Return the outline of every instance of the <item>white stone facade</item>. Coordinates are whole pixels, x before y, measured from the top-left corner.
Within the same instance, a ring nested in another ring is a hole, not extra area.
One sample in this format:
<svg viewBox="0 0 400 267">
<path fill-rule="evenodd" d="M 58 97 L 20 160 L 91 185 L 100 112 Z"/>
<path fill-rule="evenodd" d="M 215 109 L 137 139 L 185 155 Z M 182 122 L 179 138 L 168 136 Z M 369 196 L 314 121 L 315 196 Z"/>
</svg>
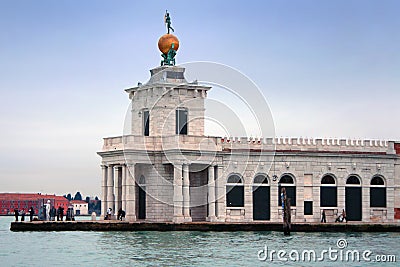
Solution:
<svg viewBox="0 0 400 267">
<path fill-rule="evenodd" d="M 88 212 L 88 203 L 84 202 L 86 201 L 77 200 L 73 200 L 69 203 L 73 206 L 74 215 L 89 215 Z"/>
<path fill-rule="evenodd" d="M 328 222 L 333 222 L 344 208 L 351 219 L 365 222 L 399 222 L 400 214 L 395 217 L 395 211 L 400 211 L 400 143 L 392 141 L 285 138 L 268 138 L 262 139 L 214 137 L 204 136 L 204 101 L 210 88 L 193 83 L 187 83 L 183 75 L 185 69 L 178 67 L 160 67 L 152 70 L 152 76 L 147 84 L 126 90 L 132 102 L 131 133 L 124 136 L 105 138 L 102 151 L 97 153 L 102 157 L 102 214 L 110 207 L 115 211 L 122 207 L 126 212 L 127 220 L 186 222 L 194 221 L 247 222 L 256 220 L 278 222 L 282 220 L 281 209 L 278 204 L 279 186 L 282 177 L 290 177 L 294 183 L 281 185 L 295 188 L 295 202 L 292 206 L 292 222 L 320 222 L 322 210 L 326 212 Z M 177 109 L 187 112 L 187 134 L 176 134 Z M 265 195 L 255 195 L 256 185 L 253 180 L 258 174 L 266 177 L 263 191 Z M 243 196 L 243 204 L 229 204 L 227 198 L 232 187 L 238 186 L 235 190 L 234 201 Z M 229 177 L 236 174 L 242 179 L 240 184 L 227 185 Z M 325 185 L 338 196 L 321 196 L 320 192 Z M 145 126 L 143 115 L 146 110 L 149 114 L 148 136 L 145 136 Z M 371 191 L 378 192 L 379 198 L 386 197 L 383 205 L 381 200 L 371 199 Z M 334 199 L 333 206 L 320 205 L 321 198 L 326 203 L 325 198 Z M 320 184 L 324 176 L 331 176 L 333 184 Z M 375 177 L 384 184 L 371 185 L 371 180 Z M 310 215 L 310 209 L 305 210 L 305 203 L 312 206 Z M 261 219 L 254 215 L 262 209 Z M 351 184 L 351 179 L 360 182 Z M 354 207 L 358 200 L 360 206 Z M 360 209 L 360 216 L 355 214 Z"/>
</svg>

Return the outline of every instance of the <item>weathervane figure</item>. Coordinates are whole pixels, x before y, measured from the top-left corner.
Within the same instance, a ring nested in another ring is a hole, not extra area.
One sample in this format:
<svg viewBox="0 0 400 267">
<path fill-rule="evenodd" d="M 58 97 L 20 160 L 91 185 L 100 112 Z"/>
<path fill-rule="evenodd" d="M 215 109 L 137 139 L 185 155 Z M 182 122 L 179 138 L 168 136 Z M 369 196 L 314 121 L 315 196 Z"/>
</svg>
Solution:
<svg viewBox="0 0 400 267">
<path fill-rule="evenodd" d="M 170 33 L 170 29 L 171 29 L 173 33 L 174 31 L 174 30 L 171 25 L 171 19 L 167 10 L 166 11 L 164 18 L 164 21 L 167 27 L 167 31 L 168 35 Z"/>
</svg>

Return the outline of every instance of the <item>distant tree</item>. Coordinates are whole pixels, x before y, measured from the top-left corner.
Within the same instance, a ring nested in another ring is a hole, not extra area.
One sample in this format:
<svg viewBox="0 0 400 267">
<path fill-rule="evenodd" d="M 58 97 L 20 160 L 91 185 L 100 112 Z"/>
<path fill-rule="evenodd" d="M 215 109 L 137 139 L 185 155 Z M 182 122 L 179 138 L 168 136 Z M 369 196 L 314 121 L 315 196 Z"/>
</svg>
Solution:
<svg viewBox="0 0 400 267">
<path fill-rule="evenodd" d="M 85 198 L 85 202 L 88 203 L 90 202 L 90 197 L 88 196 Z"/>
<path fill-rule="evenodd" d="M 82 200 L 82 197 L 80 192 L 79 191 L 75 194 L 74 199 L 75 200 Z"/>
<path fill-rule="evenodd" d="M 72 199 L 72 197 L 70 193 L 68 193 L 66 197 L 68 200 L 69 201 L 73 200 Z"/>
</svg>

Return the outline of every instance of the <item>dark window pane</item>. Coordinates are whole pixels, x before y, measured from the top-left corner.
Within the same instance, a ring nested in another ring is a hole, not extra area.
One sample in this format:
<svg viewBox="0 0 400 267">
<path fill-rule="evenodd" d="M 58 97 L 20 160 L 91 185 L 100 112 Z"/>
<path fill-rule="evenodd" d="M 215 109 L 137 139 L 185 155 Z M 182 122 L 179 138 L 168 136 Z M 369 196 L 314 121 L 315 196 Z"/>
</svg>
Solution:
<svg viewBox="0 0 400 267">
<path fill-rule="evenodd" d="M 380 177 L 374 177 L 373 179 L 372 177 L 371 184 L 372 185 L 384 185 L 384 182 L 382 178 Z"/>
<path fill-rule="evenodd" d="M 279 192 L 278 197 L 278 205 L 280 206 L 282 205 L 281 198 L 281 189 L 284 188 L 286 189 L 286 194 L 287 198 L 290 198 L 290 202 L 291 206 L 296 206 L 296 187 L 294 186 L 283 186 L 279 185 L 278 188 Z"/>
<path fill-rule="evenodd" d="M 304 201 L 304 215 L 313 215 L 313 202 L 311 201 Z"/>
<path fill-rule="evenodd" d="M 183 109 L 177 109 L 176 112 L 176 134 L 178 134 L 187 135 L 188 129 L 187 130 L 188 124 L 188 114 L 187 110 Z"/>
<path fill-rule="evenodd" d="M 143 132 L 144 136 L 149 136 L 149 111 L 143 111 Z"/>
<path fill-rule="evenodd" d="M 227 183 L 242 183 L 242 182 L 241 178 L 237 175 L 233 175 L 229 176 L 229 177 L 227 181 Z"/>
<path fill-rule="evenodd" d="M 386 188 L 382 187 L 376 187 L 378 188 L 371 187 L 370 190 L 370 207 L 386 207 Z"/>
<path fill-rule="evenodd" d="M 335 184 L 335 180 L 332 176 L 328 175 L 326 176 L 324 176 L 321 181 L 321 184 Z"/>
<path fill-rule="evenodd" d="M 337 189 L 336 187 L 326 186 L 321 186 L 320 189 L 320 206 L 323 207 L 337 207 Z"/>
<path fill-rule="evenodd" d="M 279 182 L 279 183 L 294 184 L 293 178 L 292 177 L 288 175 L 283 175 L 285 176 L 282 176 Z"/>
<path fill-rule="evenodd" d="M 354 176 L 350 176 L 347 180 L 346 184 L 360 184 L 360 179 L 359 181 L 358 177 Z"/>
<path fill-rule="evenodd" d="M 268 184 L 268 180 L 266 176 L 263 175 L 259 175 L 255 177 L 254 180 L 254 184 Z"/>
<path fill-rule="evenodd" d="M 227 194 L 226 198 L 227 200 L 227 207 L 244 207 L 244 188 L 242 185 L 238 185 L 236 186 L 226 186 Z"/>
</svg>

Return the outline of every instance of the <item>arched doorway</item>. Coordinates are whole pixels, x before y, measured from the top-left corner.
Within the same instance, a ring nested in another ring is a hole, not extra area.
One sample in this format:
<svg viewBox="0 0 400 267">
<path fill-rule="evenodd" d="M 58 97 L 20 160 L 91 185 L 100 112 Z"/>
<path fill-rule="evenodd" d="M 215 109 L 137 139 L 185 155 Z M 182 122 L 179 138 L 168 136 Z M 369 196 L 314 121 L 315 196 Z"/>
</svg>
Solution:
<svg viewBox="0 0 400 267">
<path fill-rule="evenodd" d="M 292 206 L 296 206 L 296 187 L 293 176 L 290 174 L 285 174 L 280 178 L 278 188 L 278 205 L 281 206 L 282 206 L 281 196 L 280 195 L 282 188 L 285 188 L 287 198 L 290 198 L 290 205 Z"/>
<path fill-rule="evenodd" d="M 370 187 L 370 207 L 377 207 L 386 208 L 386 188 L 385 183 L 382 177 L 378 176 L 374 176 L 371 180 Z"/>
<path fill-rule="evenodd" d="M 268 178 L 266 175 L 259 174 L 254 178 L 253 183 L 253 220 L 270 220 L 270 188 Z"/>
<path fill-rule="evenodd" d="M 138 219 L 146 219 L 146 199 L 145 182 L 145 178 L 144 176 L 140 176 L 137 187 L 138 187 L 138 202 L 137 200 L 138 206 Z"/>
<path fill-rule="evenodd" d="M 345 193 L 345 209 L 348 222 L 349 221 L 361 221 L 362 219 L 362 193 L 361 182 L 359 177 L 355 175 L 351 175 L 347 178 L 346 182 Z"/>
<path fill-rule="evenodd" d="M 336 180 L 334 176 L 330 174 L 325 174 L 321 180 L 320 193 L 320 207 L 332 207 L 336 208 L 337 206 L 337 191 Z"/>
</svg>

